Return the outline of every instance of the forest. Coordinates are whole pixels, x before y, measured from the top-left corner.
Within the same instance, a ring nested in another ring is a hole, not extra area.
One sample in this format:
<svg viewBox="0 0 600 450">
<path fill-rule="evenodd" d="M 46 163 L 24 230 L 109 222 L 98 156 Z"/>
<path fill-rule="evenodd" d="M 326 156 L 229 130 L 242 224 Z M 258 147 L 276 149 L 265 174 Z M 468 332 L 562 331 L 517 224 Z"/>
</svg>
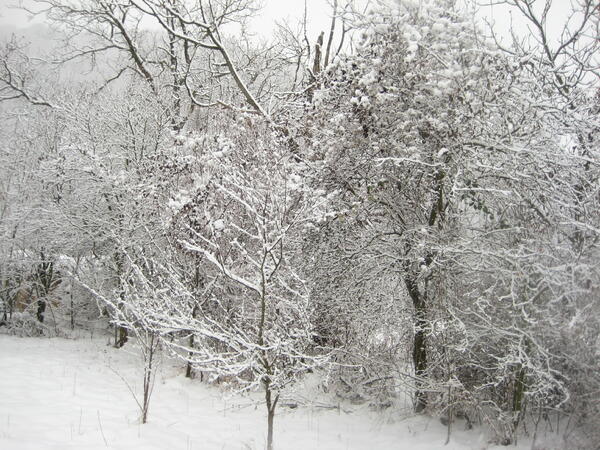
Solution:
<svg viewBox="0 0 600 450">
<path fill-rule="evenodd" d="M 401 413 L 439 417 L 451 436 L 453 422 L 490 429 L 495 445 L 515 444 L 520 436 L 558 428 L 570 439 L 559 448 L 600 449 L 600 88 L 600 4 L 595 0 L 499 0 L 494 2 L 515 18 L 512 28 L 502 29 L 457 0 L 330 1 L 328 28 L 313 42 L 307 35 L 307 13 L 312 3 L 297 1 L 305 15 L 277 25 L 269 38 L 248 37 L 247 23 L 261 13 L 256 0 L 34 0 L 21 6 L 44 21 L 45 42 L 34 42 L 16 32 L 0 39 L 0 334 L 60 338 L 99 326 L 119 351 L 135 348 L 141 354 L 140 422 L 148 421 L 158 359 L 168 354 L 194 382 L 222 385 L 239 394 L 261 392 L 267 450 L 272 450 L 280 400 L 290 386 L 318 373 L 324 388 L 346 401 L 379 410 L 400 409 L 398 397 L 411 399 Z"/>
</svg>

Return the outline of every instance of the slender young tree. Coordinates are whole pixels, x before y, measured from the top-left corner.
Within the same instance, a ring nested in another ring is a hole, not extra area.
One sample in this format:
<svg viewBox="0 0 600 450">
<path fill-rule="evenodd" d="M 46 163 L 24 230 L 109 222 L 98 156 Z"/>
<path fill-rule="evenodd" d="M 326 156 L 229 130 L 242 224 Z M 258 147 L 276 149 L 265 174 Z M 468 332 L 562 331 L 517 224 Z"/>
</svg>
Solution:
<svg viewBox="0 0 600 450">
<path fill-rule="evenodd" d="M 244 127 L 224 135 L 217 135 L 213 145 L 207 139 L 201 153 L 201 171 L 194 185 L 186 189 L 177 202 L 173 228 L 182 251 L 198 255 L 204 265 L 206 284 L 213 292 L 202 305 L 187 302 L 168 308 L 176 311 L 157 317 L 156 322 L 176 330 L 185 330 L 195 336 L 193 347 L 187 345 L 187 339 L 176 345 L 184 351 L 180 354 L 198 368 L 214 376 L 233 377 L 244 391 L 260 386 L 264 391 L 267 414 L 267 448 L 273 449 L 274 419 L 282 389 L 303 373 L 323 363 L 326 357 L 312 351 L 311 301 L 305 284 L 297 272 L 299 235 L 315 207 L 314 202 L 304 192 L 294 159 L 264 122 L 247 117 Z M 185 308 L 197 310 L 180 315 Z"/>
</svg>

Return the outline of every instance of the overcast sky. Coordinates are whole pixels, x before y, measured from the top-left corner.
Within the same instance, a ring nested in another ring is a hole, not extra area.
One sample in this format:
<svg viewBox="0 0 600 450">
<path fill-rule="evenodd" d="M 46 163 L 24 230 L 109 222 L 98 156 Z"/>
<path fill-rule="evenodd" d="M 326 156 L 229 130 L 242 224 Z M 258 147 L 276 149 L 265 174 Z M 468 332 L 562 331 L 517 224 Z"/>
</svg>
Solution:
<svg viewBox="0 0 600 450">
<path fill-rule="evenodd" d="M 266 36 L 270 34 L 274 28 L 276 21 L 281 21 L 287 18 L 292 20 L 301 18 L 304 10 L 304 0 L 264 0 L 265 7 L 259 14 L 252 25 L 253 31 L 259 34 Z M 324 31 L 329 28 L 329 22 L 331 15 L 331 9 L 328 5 L 327 0 L 307 0 L 309 37 L 313 42 L 320 31 Z M 43 21 L 38 18 L 32 22 L 27 13 L 22 10 L 10 7 L 20 1 L 18 0 L 0 0 L 0 27 L 9 28 L 21 28 L 26 27 L 34 23 L 39 23 Z"/>
<path fill-rule="evenodd" d="M 297 20 L 302 17 L 304 9 L 304 0 L 263 0 L 265 6 L 252 23 L 252 31 L 266 37 L 273 31 L 276 21 L 281 21 L 287 18 Z M 315 42 L 318 35 L 321 31 L 328 31 L 330 23 L 331 9 L 327 0 L 306 0 L 308 16 L 308 36 L 311 42 Z M 6 34 L 1 31 L 12 31 L 12 27 L 19 28 L 27 27 L 32 23 L 26 11 L 9 7 L 20 2 L 31 3 L 31 0 L 0 0 L 0 35 Z M 526 24 L 520 19 L 518 14 L 511 14 L 506 7 L 497 7 L 482 8 L 482 16 L 496 23 L 498 32 L 507 38 L 511 23 L 522 33 L 526 32 Z M 567 17 L 570 0 L 560 0 L 554 2 L 551 11 L 549 23 L 549 30 L 556 29 L 555 37 L 558 37 L 558 32 L 562 27 Z M 483 3 L 493 3 L 493 0 L 479 0 Z M 38 18 L 33 23 L 39 23 L 43 21 Z"/>
</svg>

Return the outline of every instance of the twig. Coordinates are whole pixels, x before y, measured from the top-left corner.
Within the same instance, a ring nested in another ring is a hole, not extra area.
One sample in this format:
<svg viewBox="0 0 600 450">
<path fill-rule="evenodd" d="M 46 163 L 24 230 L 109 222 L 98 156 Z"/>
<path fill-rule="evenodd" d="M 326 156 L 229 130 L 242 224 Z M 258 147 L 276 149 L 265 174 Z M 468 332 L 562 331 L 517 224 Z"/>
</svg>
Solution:
<svg viewBox="0 0 600 450">
<path fill-rule="evenodd" d="M 103 431 L 102 422 L 101 424 L 100 414 L 99 410 L 97 410 L 97 414 L 99 426 L 104 442 L 107 448 L 108 447 L 109 447 Z"/>
<path fill-rule="evenodd" d="M 109 369 L 123 381 L 139 408 L 142 413 L 143 411 L 143 407 L 138 398 L 134 390 L 125 378 L 120 374 L 113 368 L 109 366 Z"/>
</svg>

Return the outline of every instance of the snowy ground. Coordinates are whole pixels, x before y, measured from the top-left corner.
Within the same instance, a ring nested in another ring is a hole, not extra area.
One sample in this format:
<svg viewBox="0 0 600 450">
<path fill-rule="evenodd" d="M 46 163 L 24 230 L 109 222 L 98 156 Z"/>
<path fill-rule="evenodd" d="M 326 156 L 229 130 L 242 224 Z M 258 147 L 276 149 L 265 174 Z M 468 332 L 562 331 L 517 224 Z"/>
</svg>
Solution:
<svg viewBox="0 0 600 450">
<path fill-rule="evenodd" d="M 20 338 L 0 335 L 0 450 L 68 450 L 114 449 L 133 450 L 256 450 L 264 448 L 266 424 L 264 406 L 256 403 L 258 396 L 240 396 L 231 398 L 217 388 L 184 378 L 181 369 L 165 362 L 158 375 L 147 424 L 140 426 L 137 406 L 127 386 L 140 386 L 139 361 L 135 355 L 107 346 L 106 341 L 95 339 L 76 340 L 37 338 Z M 449 444 L 445 446 L 446 430 L 437 419 L 420 417 L 401 418 L 389 412 L 374 412 L 365 407 L 342 405 L 342 411 L 313 407 L 279 408 L 275 423 L 275 445 L 278 450 L 431 450 L 440 449 L 455 450 L 504 448 L 490 445 L 481 430 L 463 431 L 458 423 Z M 516 449 L 528 449 L 531 445 L 523 441 Z"/>
</svg>

